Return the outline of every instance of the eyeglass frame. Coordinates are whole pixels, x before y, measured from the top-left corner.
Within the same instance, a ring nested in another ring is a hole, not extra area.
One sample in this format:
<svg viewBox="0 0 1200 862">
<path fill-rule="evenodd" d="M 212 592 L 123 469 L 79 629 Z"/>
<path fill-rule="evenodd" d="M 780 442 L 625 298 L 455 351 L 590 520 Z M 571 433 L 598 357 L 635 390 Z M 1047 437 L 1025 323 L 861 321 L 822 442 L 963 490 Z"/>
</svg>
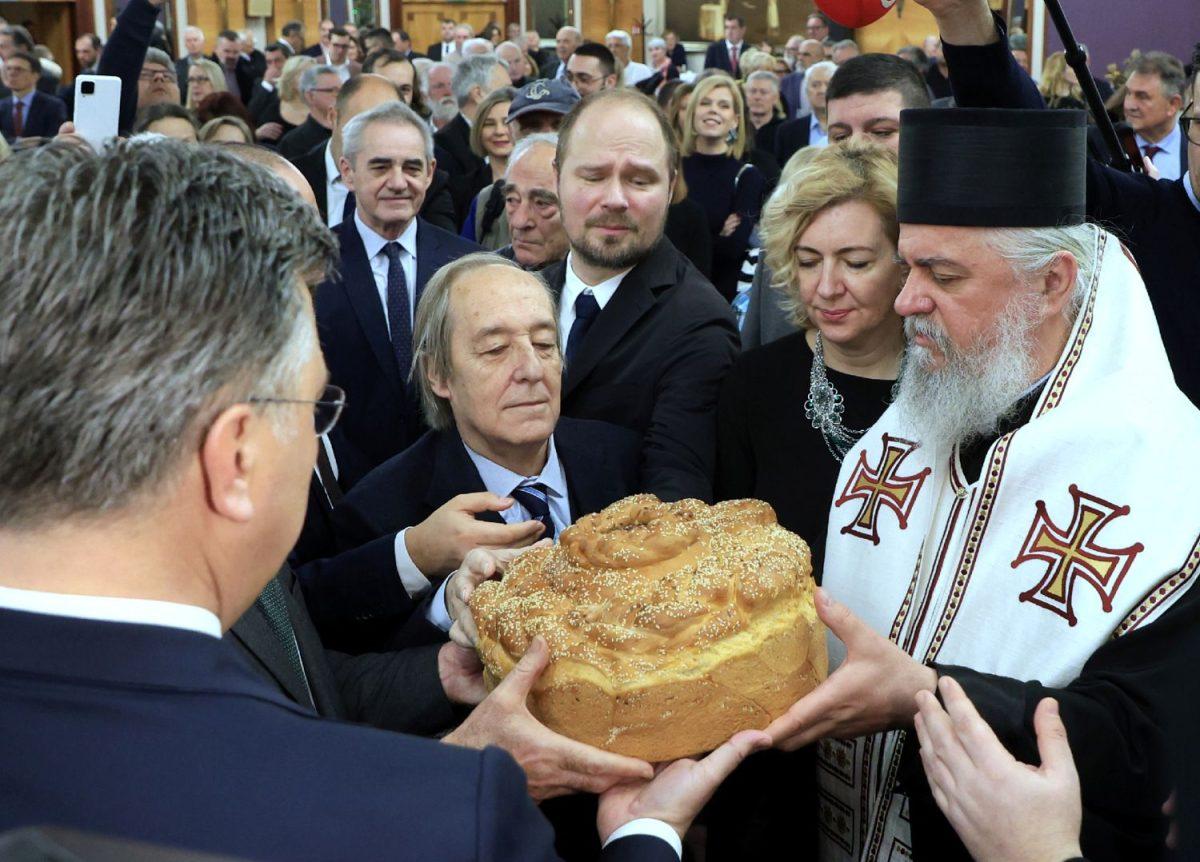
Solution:
<svg viewBox="0 0 1200 862">
<path fill-rule="evenodd" d="M 346 393 L 342 388 L 333 384 L 326 384 L 324 389 L 323 396 L 334 395 L 332 399 L 325 397 L 318 399 L 299 399 L 253 396 L 246 399 L 246 403 L 255 404 L 310 404 L 314 406 L 314 433 L 319 437 L 329 433 L 336 425 L 346 405 Z M 321 408 L 333 411 L 323 428 L 318 423 Z"/>
<path fill-rule="evenodd" d="M 178 75 L 172 70 L 150 70 L 143 68 L 139 73 L 139 80 L 150 82 L 155 80 L 161 76 L 166 82 L 178 83 Z"/>
<path fill-rule="evenodd" d="M 1192 137 L 1192 127 L 1200 118 L 1194 114 L 1191 116 L 1185 116 L 1196 107 L 1194 102 L 1184 109 L 1183 114 L 1179 121 L 1181 129 L 1186 140 L 1193 144 L 1200 145 L 1200 141 Z"/>
</svg>

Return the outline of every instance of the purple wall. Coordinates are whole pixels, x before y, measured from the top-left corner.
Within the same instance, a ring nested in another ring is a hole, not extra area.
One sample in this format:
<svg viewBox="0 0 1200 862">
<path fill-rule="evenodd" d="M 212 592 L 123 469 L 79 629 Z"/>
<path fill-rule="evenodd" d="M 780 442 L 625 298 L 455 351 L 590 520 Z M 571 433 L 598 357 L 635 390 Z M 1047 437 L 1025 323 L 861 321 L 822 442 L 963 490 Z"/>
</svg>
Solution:
<svg viewBox="0 0 1200 862">
<path fill-rule="evenodd" d="M 1093 74 L 1101 76 L 1109 63 L 1122 64 L 1133 49 L 1166 51 L 1178 57 L 1186 64 L 1190 61 L 1194 44 L 1200 40 L 1200 0 L 1060 0 L 1062 6 L 1076 38 L 1088 46 Z M 1047 53 L 1062 49 L 1062 44 L 1048 14 L 1046 20 Z"/>
</svg>

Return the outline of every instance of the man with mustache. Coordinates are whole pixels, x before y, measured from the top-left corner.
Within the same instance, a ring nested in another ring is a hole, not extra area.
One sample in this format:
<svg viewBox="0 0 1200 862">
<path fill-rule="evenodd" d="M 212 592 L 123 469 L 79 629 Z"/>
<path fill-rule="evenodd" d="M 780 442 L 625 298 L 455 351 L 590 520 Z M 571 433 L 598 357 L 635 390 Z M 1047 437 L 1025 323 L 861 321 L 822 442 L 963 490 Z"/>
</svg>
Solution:
<svg viewBox="0 0 1200 862">
<path fill-rule="evenodd" d="M 1171 789 L 1164 746 L 1172 691 L 1200 654 L 1200 592 L 1191 588 L 1200 565 L 1194 497 L 1200 466 L 1186 456 L 1200 433 L 1200 415 L 1176 386 L 1138 269 L 1114 236 L 1085 221 L 1086 125 L 1084 111 L 922 110 L 901 112 L 898 254 L 911 272 L 896 302 L 910 340 L 897 400 L 844 458 L 832 503 L 820 614 L 831 630 L 830 678 L 767 729 L 784 749 L 821 740 L 822 859 L 875 859 L 878 852 L 938 860 L 967 857 L 939 811 L 921 773 L 913 727 L 919 692 L 946 691 L 945 676 L 959 684 L 1010 753 L 1020 762 L 1037 762 L 1034 710 L 1047 696 L 1055 700 L 1078 761 L 1084 795 L 1082 836 L 1047 836 L 1045 858 L 1160 858 L 1166 825 L 1160 810 Z M 1042 160 L 1036 167 L 1024 156 L 1036 145 Z"/>
<path fill-rule="evenodd" d="M 617 89 L 593 93 L 568 116 L 560 128 L 555 162 L 562 223 L 571 246 L 565 261 L 548 268 L 544 275 L 560 301 L 559 324 L 566 341 L 562 407 L 563 416 L 604 420 L 633 429 L 642 435 L 641 485 L 667 501 L 690 497 L 711 500 L 715 450 L 715 408 L 719 385 L 738 351 L 738 337 L 732 311 L 708 281 L 662 234 L 680 164 L 678 148 L 669 124 L 651 100 L 636 91 Z"/>
</svg>

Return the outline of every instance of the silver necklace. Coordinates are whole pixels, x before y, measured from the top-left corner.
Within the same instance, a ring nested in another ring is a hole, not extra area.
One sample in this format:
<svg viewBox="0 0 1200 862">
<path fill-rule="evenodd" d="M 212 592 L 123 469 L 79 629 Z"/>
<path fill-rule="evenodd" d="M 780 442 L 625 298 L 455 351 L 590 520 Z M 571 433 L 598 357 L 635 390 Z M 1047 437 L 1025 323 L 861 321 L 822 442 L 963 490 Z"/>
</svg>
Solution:
<svg viewBox="0 0 1200 862">
<path fill-rule="evenodd" d="M 820 432 L 832 456 L 840 462 L 866 431 L 846 427 L 841 423 L 845 407 L 843 397 L 827 377 L 821 333 L 815 336 L 814 355 L 810 373 L 810 389 L 804 405 L 805 415 L 814 429 Z M 895 399 L 896 387 L 891 395 Z M 900 374 L 904 373 L 902 364 Z"/>
</svg>

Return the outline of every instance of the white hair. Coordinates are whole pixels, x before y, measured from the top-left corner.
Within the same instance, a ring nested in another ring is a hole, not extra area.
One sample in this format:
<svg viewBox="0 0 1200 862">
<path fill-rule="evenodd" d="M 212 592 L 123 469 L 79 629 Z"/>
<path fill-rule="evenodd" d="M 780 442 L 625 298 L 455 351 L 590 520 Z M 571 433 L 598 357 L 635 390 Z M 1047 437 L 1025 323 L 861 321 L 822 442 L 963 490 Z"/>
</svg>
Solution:
<svg viewBox="0 0 1200 862">
<path fill-rule="evenodd" d="M 494 53 L 494 49 L 492 43 L 486 39 L 476 37 L 465 40 L 461 49 L 462 57 L 467 58 L 473 56 L 490 55 Z"/>
<path fill-rule="evenodd" d="M 605 42 L 611 39 L 615 39 L 619 41 L 627 47 L 632 47 L 632 39 L 629 33 L 623 30 L 612 30 L 605 35 Z"/>
<path fill-rule="evenodd" d="M 987 237 L 988 246 L 1007 261 L 1016 276 L 1025 282 L 1046 270 L 1059 254 L 1068 253 L 1074 257 L 1078 266 L 1078 273 L 1070 300 L 1064 312 L 1069 322 L 1073 322 L 1085 302 L 1096 266 L 1101 230 L 1097 226 L 1087 223 L 1073 226 L 1044 228 L 1009 228 L 990 231 Z"/>
<path fill-rule="evenodd" d="M 647 43 L 647 49 L 661 48 L 666 49 L 666 44 L 665 39 L 656 36 Z"/>
<path fill-rule="evenodd" d="M 506 177 L 517 163 L 537 146 L 545 145 L 557 150 L 559 137 L 558 133 L 544 132 L 526 136 L 516 143 L 506 165 Z"/>
</svg>

